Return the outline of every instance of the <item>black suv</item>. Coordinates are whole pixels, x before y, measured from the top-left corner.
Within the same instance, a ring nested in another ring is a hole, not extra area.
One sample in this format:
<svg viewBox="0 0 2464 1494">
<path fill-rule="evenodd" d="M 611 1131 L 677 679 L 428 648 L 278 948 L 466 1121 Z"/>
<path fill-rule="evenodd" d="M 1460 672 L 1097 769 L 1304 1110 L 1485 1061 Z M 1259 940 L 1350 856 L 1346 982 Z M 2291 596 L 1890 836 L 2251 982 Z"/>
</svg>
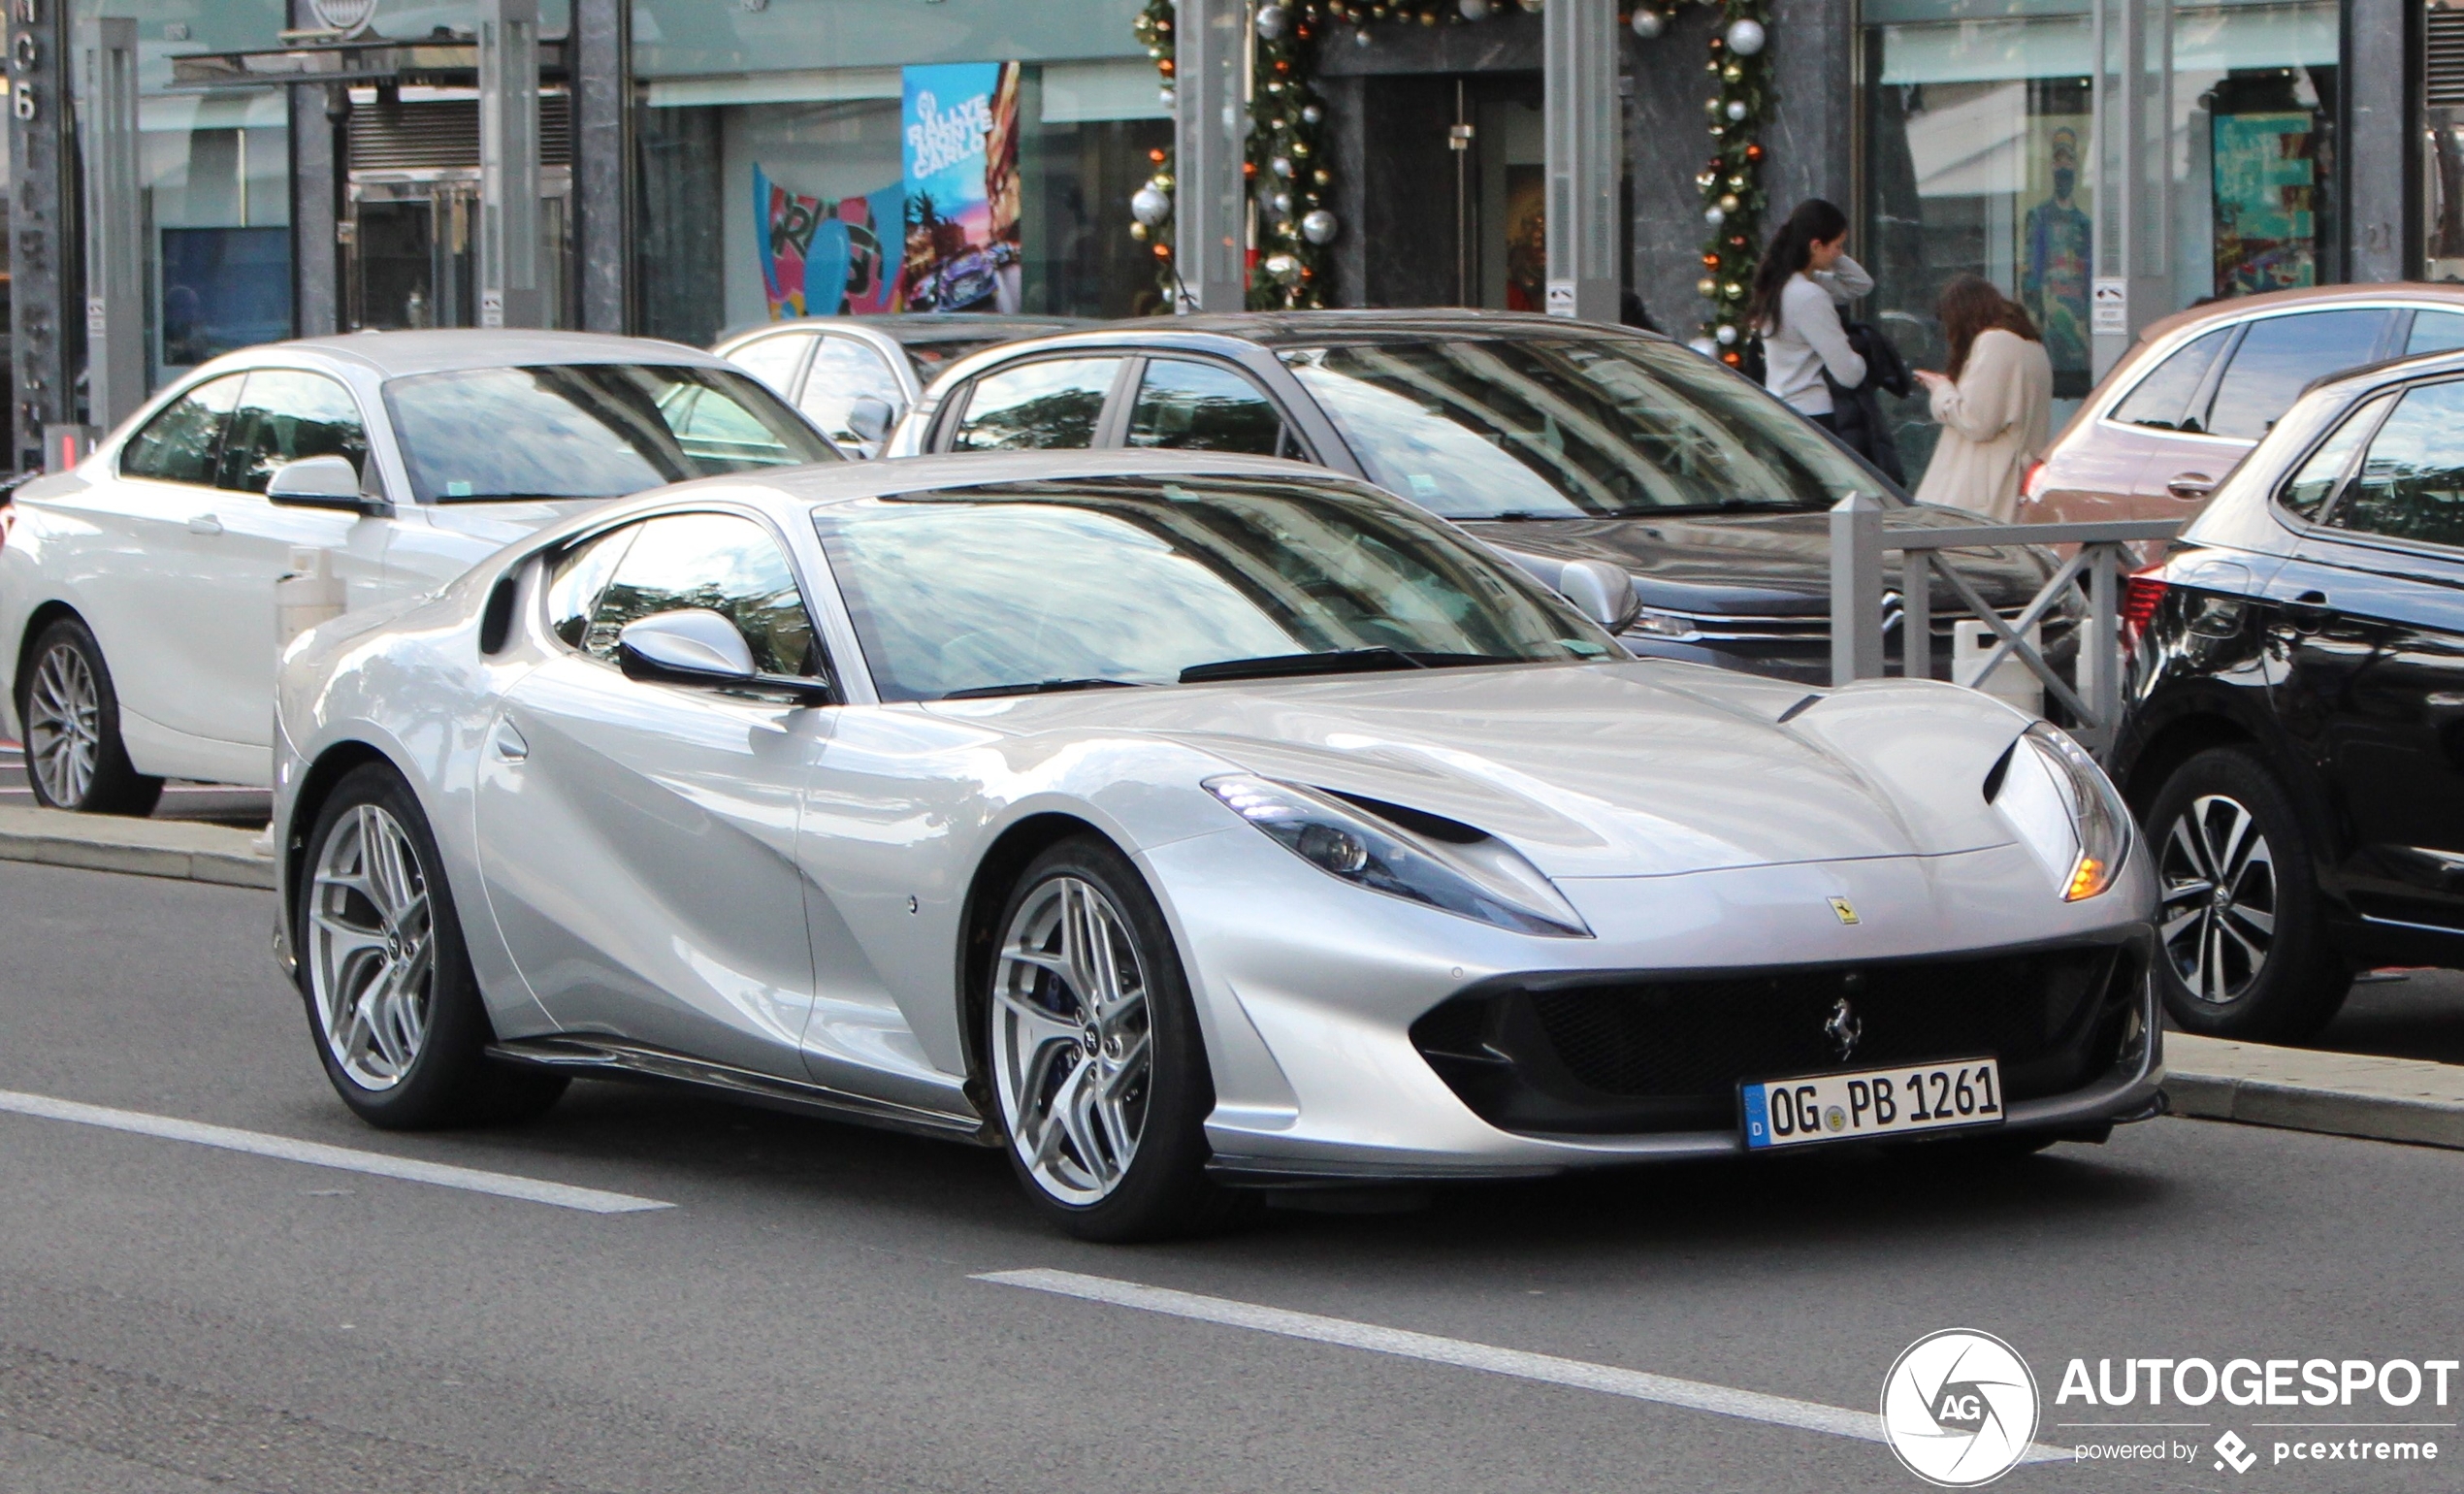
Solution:
<svg viewBox="0 0 2464 1494">
<path fill-rule="evenodd" d="M 1300 458 L 1367 479 L 1462 527 L 1555 587 L 1569 562 L 1605 562 L 1629 572 L 1638 609 L 1622 633 L 1631 650 L 1819 683 L 1830 682 L 1829 508 L 1851 490 L 1880 495 L 1897 528 L 1975 526 L 1981 519 L 1955 508 L 1908 505 L 1882 476 L 1752 382 L 1661 336 L 1540 315 L 1437 309 L 1202 314 L 1119 322 L 1005 344 L 951 365 L 898 428 L 885 454 L 1056 447 L 1164 447 Z M 1958 551 L 1960 569 L 1989 605 L 2015 619 L 2052 571 L 2043 552 L 2010 546 Z M 1960 604 L 1950 583 L 1936 575 L 1932 600 L 1935 660 L 1945 662 Z M 2045 623 L 2048 653 L 2065 658 L 2074 618 L 2065 610 Z M 1897 574 L 1882 602 L 1891 658 L 1898 657 Z"/>
<path fill-rule="evenodd" d="M 2355 370 L 2316 382 L 2239 467 L 2157 568 L 2131 579 L 2125 612 L 2139 632 L 2131 667 L 2131 709 L 2112 767 L 2140 815 L 2160 873 L 2168 1009 L 2191 1032 L 2267 1040 L 2299 1040 L 2333 1017 L 2356 970 L 2388 963 L 2464 966 L 2464 355 L 2442 354 Z"/>
</svg>

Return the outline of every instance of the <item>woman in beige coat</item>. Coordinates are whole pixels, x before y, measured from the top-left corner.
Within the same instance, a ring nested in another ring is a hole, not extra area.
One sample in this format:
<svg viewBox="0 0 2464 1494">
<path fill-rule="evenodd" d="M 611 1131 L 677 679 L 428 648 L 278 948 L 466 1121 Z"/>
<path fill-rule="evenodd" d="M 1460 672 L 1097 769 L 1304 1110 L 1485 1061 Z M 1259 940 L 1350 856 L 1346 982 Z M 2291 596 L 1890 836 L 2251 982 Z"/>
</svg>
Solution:
<svg viewBox="0 0 2464 1494">
<path fill-rule="evenodd" d="M 1946 286 L 1937 305 L 1949 350 L 1947 373 L 1918 372 L 1916 375 L 1929 389 L 1931 413 L 1943 432 L 1916 494 L 1917 501 L 1972 510 L 1996 523 L 2014 522 L 2024 477 L 2050 442 L 2052 371 L 2041 338 L 2026 310 L 1979 276 L 1961 274 Z"/>
</svg>

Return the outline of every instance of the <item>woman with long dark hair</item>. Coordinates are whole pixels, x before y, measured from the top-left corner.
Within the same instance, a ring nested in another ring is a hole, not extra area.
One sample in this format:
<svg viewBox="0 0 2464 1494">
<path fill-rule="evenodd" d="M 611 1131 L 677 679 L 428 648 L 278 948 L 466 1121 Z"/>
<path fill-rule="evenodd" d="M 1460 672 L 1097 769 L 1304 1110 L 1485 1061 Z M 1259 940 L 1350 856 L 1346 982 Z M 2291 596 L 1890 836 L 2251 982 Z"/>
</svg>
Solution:
<svg viewBox="0 0 2464 1494">
<path fill-rule="evenodd" d="M 1966 508 L 1996 522 L 2013 523 L 2026 469 L 2043 453 L 2050 436 L 2052 367 L 2039 332 L 2025 309 L 1984 277 L 1966 273 L 1954 277 L 1941 292 L 1936 308 L 1948 350 L 1947 372 L 1919 371 L 1915 376 L 1928 387 L 1931 413 L 1943 432 L 1915 498 L 1919 501 Z"/>
<path fill-rule="evenodd" d="M 1866 379 L 1866 361 L 1850 345 L 1837 308 L 1873 290 L 1873 278 L 1843 251 L 1849 220 L 1840 209 L 1824 199 L 1809 199 L 1798 205 L 1771 241 L 1756 270 L 1746 325 L 1763 336 L 1767 388 L 1795 409 L 1832 428 L 1833 401 L 1824 374 L 1845 389 L 1854 389 Z"/>
</svg>

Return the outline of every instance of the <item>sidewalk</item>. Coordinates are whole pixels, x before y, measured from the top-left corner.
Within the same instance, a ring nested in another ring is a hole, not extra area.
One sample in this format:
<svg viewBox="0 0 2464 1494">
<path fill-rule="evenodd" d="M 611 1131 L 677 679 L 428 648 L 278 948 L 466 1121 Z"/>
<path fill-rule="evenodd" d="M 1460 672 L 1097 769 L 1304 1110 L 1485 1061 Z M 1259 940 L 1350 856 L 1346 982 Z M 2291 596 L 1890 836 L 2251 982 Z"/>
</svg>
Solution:
<svg viewBox="0 0 2464 1494">
<path fill-rule="evenodd" d="M 211 824 L 74 814 L 54 810 L 0 805 L 0 859 L 270 890 L 276 885 L 273 860 L 256 850 L 257 833 Z"/>
<path fill-rule="evenodd" d="M 2464 1150 L 2464 1065 L 2274 1047 L 2167 1032 L 2164 1037 L 2167 1077 L 2165 1088 L 2174 1115 Z"/>
</svg>

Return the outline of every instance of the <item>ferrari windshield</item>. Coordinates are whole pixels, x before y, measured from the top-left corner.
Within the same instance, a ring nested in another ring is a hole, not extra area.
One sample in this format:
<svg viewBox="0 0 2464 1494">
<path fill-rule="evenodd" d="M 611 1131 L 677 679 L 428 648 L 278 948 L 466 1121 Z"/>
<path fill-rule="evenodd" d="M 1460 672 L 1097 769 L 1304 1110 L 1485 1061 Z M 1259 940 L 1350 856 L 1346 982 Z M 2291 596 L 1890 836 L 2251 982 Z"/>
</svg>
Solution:
<svg viewBox="0 0 2464 1494">
<path fill-rule="evenodd" d="M 874 500 L 819 510 L 815 521 L 882 699 L 904 700 L 1194 680 L 1623 657 L 1608 636 L 1518 571 L 1414 510 L 1359 487 L 1330 482 L 1126 478 L 1013 484 Z"/>
<path fill-rule="evenodd" d="M 731 370 L 614 363 L 452 371 L 396 378 L 385 384 L 385 396 L 417 499 L 428 503 L 533 499 L 610 499 L 679 481 L 753 469 L 842 459 L 835 447 L 759 381 Z"/>
<path fill-rule="evenodd" d="M 1489 337 L 1289 348 L 1280 356 L 1336 424 L 1375 482 L 1447 518 L 1572 518 L 1762 509 L 1826 509 L 1850 491 L 1875 492 L 1882 481 L 1803 420 L 1731 372 L 1678 345 L 1643 339 Z"/>
</svg>

